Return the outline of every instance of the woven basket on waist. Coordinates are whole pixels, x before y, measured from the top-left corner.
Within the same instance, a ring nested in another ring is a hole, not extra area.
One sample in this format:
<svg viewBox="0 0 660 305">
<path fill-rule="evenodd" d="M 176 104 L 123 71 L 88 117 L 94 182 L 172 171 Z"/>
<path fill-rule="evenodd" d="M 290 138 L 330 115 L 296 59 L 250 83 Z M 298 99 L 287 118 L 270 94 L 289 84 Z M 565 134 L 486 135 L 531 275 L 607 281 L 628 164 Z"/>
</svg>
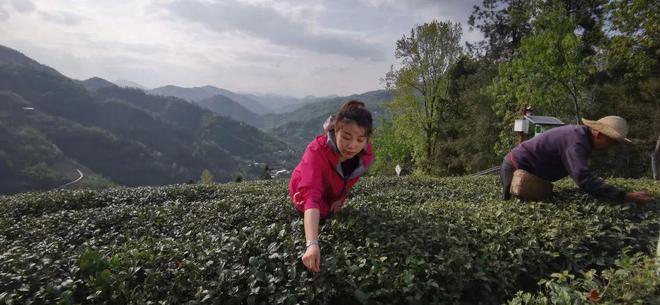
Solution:
<svg viewBox="0 0 660 305">
<path fill-rule="evenodd" d="M 522 169 L 518 169 L 514 172 L 510 190 L 510 193 L 523 200 L 536 201 L 542 200 L 550 196 L 553 190 L 553 184 Z"/>
</svg>

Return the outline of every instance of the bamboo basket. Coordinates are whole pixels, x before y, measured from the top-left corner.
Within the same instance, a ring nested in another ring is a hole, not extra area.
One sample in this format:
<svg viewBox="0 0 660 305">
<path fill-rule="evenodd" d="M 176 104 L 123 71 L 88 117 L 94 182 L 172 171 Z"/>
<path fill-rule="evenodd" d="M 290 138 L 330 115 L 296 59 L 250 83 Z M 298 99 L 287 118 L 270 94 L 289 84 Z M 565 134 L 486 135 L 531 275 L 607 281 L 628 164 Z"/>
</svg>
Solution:
<svg viewBox="0 0 660 305">
<path fill-rule="evenodd" d="M 516 169 L 513 175 L 510 191 L 510 193 L 523 200 L 532 201 L 539 201 L 547 198 L 553 193 L 553 184 L 539 177 L 521 169 Z"/>
</svg>

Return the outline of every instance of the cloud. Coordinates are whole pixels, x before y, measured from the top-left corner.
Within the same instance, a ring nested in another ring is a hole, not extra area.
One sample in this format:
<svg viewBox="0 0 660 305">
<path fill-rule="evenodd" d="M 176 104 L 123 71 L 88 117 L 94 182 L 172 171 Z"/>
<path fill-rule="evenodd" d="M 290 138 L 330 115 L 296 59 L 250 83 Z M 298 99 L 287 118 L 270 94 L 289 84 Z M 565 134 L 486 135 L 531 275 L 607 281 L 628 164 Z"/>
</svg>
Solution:
<svg viewBox="0 0 660 305">
<path fill-rule="evenodd" d="M 81 16 L 71 13 L 62 11 L 58 11 L 48 12 L 40 11 L 39 13 L 44 20 L 54 23 L 64 25 L 71 26 L 75 26 L 80 24 L 85 18 Z"/>
<path fill-rule="evenodd" d="M 8 11 L 4 9 L 4 8 L 0 7 L 0 21 L 4 21 L 10 18 Z"/>
<path fill-rule="evenodd" d="M 465 7 L 470 8 L 474 5 L 471 1 L 457 0 L 446 0 L 442 1 L 432 0 L 408 0 L 404 1 L 398 0 L 360 0 L 358 1 L 369 7 L 376 8 L 385 8 L 405 11 L 409 12 L 414 11 L 425 11 L 429 9 L 434 9 L 441 8 L 446 9 L 448 8 L 455 13 L 460 13 Z"/>
<path fill-rule="evenodd" d="M 76 79 L 85 79 L 95 76 L 111 79 L 127 79 L 149 87 L 155 87 L 170 84 L 189 87 L 194 86 L 213 85 L 235 91 L 268 92 L 301 96 L 337 94 L 344 95 L 369 91 L 382 87 L 379 81 L 396 61 L 393 55 L 397 40 L 416 25 L 434 20 L 462 22 L 464 26 L 473 4 L 479 0 L 466 1 L 452 0 L 229 0 L 93 0 L 58 1 L 50 0 L 22 0 L 25 12 L 34 3 L 33 13 L 19 13 L 13 4 L 16 0 L 0 0 L 0 44 L 13 48 Z"/>
<path fill-rule="evenodd" d="M 292 48 L 305 50 L 323 54 L 333 54 L 357 58 L 369 58 L 376 61 L 384 60 L 385 56 L 382 45 L 372 42 L 358 33 L 344 30 L 337 30 L 325 28 L 313 22 L 313 20 L 300 18 L 296 20 L 284 15 L 281 9 L 261 4 L 251 4 L 228 1 L 220 3 L 212 3 L 197 1 L 184 1 L 180 0 L 170 3 L 167 7 L 168 11 L 174 16 L 185 20 L 199 23 L 216 32 L 240 32 L 259 39 L 263 39 L 275 44 Z"/>
<path fill-rule="evenodd" d="M 11 2 L 14 9 L 19 12 L 22 13 L 29 13 L 35 10 L 35 5 L 29 0 L 12 0 Z"/>
</svg>

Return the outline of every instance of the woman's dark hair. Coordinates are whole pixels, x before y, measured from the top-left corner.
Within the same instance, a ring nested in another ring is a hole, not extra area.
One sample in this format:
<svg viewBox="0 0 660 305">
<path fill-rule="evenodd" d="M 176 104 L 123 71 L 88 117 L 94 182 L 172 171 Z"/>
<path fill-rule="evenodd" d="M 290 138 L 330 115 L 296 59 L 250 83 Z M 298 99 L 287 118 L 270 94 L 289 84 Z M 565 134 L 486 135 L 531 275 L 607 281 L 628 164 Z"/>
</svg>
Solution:
<svg viewBox="0 0 660 305">
<path fill-rule="evenodd" d="M 342 105 L 334 116 L 331 123 L 326 128 L 326 132 L 332 130 L 340 129 L 343 124 L 352 123 L 356 123 L 360 127 L 364 128 L 366 132 L 366 136 L 369 138 L 373 130 L 372 115 L 366 108 L 365 103 L 355 100 L 349 100 Z"/>
</svg>

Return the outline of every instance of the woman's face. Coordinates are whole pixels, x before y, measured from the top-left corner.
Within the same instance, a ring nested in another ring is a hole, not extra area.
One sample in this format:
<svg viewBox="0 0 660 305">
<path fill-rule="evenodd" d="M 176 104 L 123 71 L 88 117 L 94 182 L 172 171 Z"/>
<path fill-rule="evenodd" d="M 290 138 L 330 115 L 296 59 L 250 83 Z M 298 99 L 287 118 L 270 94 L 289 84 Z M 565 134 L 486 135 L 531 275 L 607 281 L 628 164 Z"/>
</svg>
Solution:
<svg viewBox="0 0 660 305">
<path fill-rule="evenodd" d="M 341 156 L 341 161 L 350 159 L 362 151 L 367 143 L 368 139 L 365 129 L 359 126 L 356 123 L 352 122 L 350 123 L 344 123 L 336 130 L 336 143 Z"/>
</svg>

